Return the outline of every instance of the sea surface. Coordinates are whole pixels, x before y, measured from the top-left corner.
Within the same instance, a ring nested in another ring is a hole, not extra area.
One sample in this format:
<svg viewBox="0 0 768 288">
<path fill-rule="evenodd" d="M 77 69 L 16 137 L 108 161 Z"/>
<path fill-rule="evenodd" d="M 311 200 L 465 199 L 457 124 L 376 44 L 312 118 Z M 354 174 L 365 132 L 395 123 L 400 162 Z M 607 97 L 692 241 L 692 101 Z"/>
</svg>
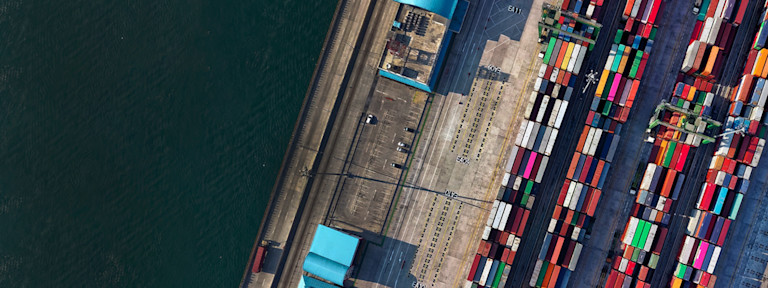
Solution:
<svg viewBox="0 0 768 288">
<path fill-rule="evenodd" d="M 239 283 L 337 2 L 333 0 L 166 1 L 160 0 L 105 1 L 89 0 L 0 0 L 0 287 L 235 287 Z"/>
</svg>

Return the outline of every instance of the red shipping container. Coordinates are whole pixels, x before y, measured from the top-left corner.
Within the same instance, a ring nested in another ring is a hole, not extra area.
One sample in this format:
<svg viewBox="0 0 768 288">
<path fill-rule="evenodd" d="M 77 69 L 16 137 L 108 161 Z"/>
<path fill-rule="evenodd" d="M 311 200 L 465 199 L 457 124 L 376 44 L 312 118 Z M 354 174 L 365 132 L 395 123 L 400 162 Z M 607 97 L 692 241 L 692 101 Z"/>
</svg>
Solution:
<svg viewBox="0 0 768 288">
<path fill-rule="evenodd" d="M 568 180 L 566 179 L 564 184 L 562 188 L 561 189 L 557 202 L 558 205 L 563 205 L 563 203 L 567 195 L 567 191 L 570 185 L 570 180 Z M 557 207 L 556 210 L 557 212 Z"/>
<path fill-rule="evenodd" d="M 748 2 L 749 1 L 740 1 L 739 7 L 736 16 L 733 20 L 733 22 L 735 25 L 739 25 L 742 23 L 744 15 L 745 15 Z"/>
<path fill-rule="evenodd" d="M 519 226 L 515 235 L 522 236 L 530 213 L 530 211 L 528 210 L 523 209 L 523 216 Z"/>
<path fill-rule="evenodd" d="M 472 263 L 472 265 L 467 279 L 468 281 L 472 281 L 476 273 L 479 262 L 481 258 L 481 255 L 477 254 L 476 255 Z"/>
<path fill-rule="evenodd" d="M 591 216 L 590 217 L 594 216 L 595 210 L 596 210 L 596 206 L 599 200 L 601 194 L 601 190 L 597 189 L 595 189 L 591 199 L 590 200 L 589 204 L 589 208 L 587 211 L 587 215 Z"/>
<path fill-rule="evenodd" d="M 719 238 L 717 242 L 717 245 L 722 247 L 724 244 L 725 238 L 728 233 L 728 230 L 731 223 L 731 220 L 729 219 L 725 219 L 724 222 L 722 230 L 720 232 Z"/>
</svg>

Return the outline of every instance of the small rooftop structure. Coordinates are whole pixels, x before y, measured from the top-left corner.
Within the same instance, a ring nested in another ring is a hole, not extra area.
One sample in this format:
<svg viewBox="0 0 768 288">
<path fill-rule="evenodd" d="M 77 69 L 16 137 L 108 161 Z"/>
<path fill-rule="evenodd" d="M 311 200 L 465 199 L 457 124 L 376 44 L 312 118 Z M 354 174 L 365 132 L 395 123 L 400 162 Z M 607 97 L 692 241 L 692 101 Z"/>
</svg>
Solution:
<svg viewBox="0 0 768 288">
<path fill-rule="evenodd" d="M 428 92 L 432 92 L 453 35 L 459 31 L 469 4 L 466 0 L 393 0 L 402 4 L 387 35 L 386 49 L 380 65 L 380 75 Z"/>
<path fill-rule="evenodd" d="M 323 225 L 318 225 L 314 235 L 312 244 L 303 265 L 303 270 L 335 284 L 343 286 L 351 271 L 351 267 L 358 247 L 360 243 L 360 238 L 353 236 L 344 233 Z M 298 287 L 314 287 L 323 288 L 332 286 L 301 286 L 301 283 Z M 303 274 L 302 279 L 306 285 L 311 281 L 305 279 Z M 310 277 L 306 277 L 321 283 L 328 284 Z"/>
</svg>

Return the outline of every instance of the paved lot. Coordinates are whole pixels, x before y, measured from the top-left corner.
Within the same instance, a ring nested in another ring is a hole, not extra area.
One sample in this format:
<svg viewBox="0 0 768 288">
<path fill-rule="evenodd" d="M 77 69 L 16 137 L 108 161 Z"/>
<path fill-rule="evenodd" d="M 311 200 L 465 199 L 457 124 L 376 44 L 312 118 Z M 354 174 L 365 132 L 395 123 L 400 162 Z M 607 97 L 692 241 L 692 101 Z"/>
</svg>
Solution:
<svg viewBox="0 0 768 288">
<path fill-rule="evenodd" d="M 338 187 L 335 192 L 337 200 L 333 204 L 328 215 L 327 225 L 351 231 L 359 232 L 368 231 L 365 235 L 382 234 L 386 218 L 397 187 L 406 165 L 405 161 L 413 144 L 415 133 L 404 131 L 405 126 L 415 129 L 425 106 L 426 93 L 386 79 L 376 80 L 374 92 L 367 107 L 367 112 L 360 114 L 350 152 L 344 162 L 346 164 L 341 173 L 347 177 L 340 177 Z M 409 147 L 406 152 L 397 152 L 398 142 L 406 143 Z M 366 124 L 366 119 L 369 114 L 375 117 L 371 124 Z M 381 242 L 380 237 L 374 237 L 371 241 Z M 401 168 L 392 167 L 392 163 L 399 164 Z"/>
<path fill-rule="evenodd" d="M 499 180 L 497 169 L 509 126 L 516 123 L 522 89 L 530 78 L 532 61 L 538 51 L 535 45 L 523 46 L 503 34 L 489 35 L 481 33 L 492 11 L 498 11 L 504 1 L 496 1 L 495 10 L 492 1 L 473 1 L 461 32 L 454 41 L 437 91 L 445 91 L 431 98 L 423 123 L 420 127 L 413 159 L 395 208 L 383 244 L 370 244 L 354 285 L 361 287 L 405 287 L 417 283 L 432 287 L 455 287 L 462 285 L 469 268 L 466 259 L 474 253 L 480 239 L 478 224 L 485 220 Z M 537 19 L 531 19 L 520 39 L 526 43 L 536 43 L 537 33 L 535 27 Z M 525 20 L 527 15 L 511 15 L 499 14 L 493 17 L 509 16 L 496 22 Z M 456 85 L 459 81 L 467 84 L 464 93 L 454 93 Z M 459 195 L 452 200 L 441 193 L 448 189 Z M 491 66 L 498 67 L 499 73 L 488 73 Z M 540 10 L 541 1 L 530 6 Z M 469 89 L 475 84 L 475 92 Z"/>
</svg>

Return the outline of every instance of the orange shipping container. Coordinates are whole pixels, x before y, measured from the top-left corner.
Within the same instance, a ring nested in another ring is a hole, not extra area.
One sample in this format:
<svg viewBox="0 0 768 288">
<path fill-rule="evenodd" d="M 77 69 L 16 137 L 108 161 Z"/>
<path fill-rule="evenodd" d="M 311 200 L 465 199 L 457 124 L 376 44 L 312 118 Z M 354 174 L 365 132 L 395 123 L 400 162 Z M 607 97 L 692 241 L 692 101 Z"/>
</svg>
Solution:
<svg viewBox="0 0 768 288">
<path fill-rule="evenodd" d="M 762 74 L 764 67 L 766 63 L 766 59 L 768 59 L 768 49 L 761 49 L 758 53 L 756 60 L 751 72 L 752 76 L 755 76 L 760 77 Z"/>
<path fill-rule="evenodd" d="M 574 156 L 573 157 L 568 171 L 567 176 L 568 179 L 572 179 L 573 176 L 576 168 L 578 164 L 578 162 L 580 155 L 578 152 L 574 152 Z"/>
<path fill-rule="evenodd" d="M 704 70 L 701 74 L 704 76 L 709 76 L 712 72 L 716 60 L 719 52 L 719 47 L 715 46 L 713 46 L 711 50 L 705 66 Z"/>
<path fill-rule="evenodd" d="M 668 198 L 669 196 L 674 183 L 674 180 L 676 176 L 676 171 L 672 169 L 668 169 L 662 189 L 660 195 Z"/>
</svg>

